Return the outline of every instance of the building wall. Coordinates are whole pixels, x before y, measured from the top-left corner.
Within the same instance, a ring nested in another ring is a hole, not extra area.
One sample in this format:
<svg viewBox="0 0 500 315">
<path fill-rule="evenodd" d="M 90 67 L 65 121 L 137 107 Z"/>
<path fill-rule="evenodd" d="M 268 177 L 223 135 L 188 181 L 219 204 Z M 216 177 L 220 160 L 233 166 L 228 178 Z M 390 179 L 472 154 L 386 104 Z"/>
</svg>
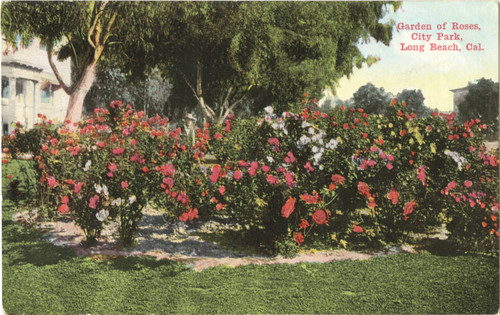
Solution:
<svg viewBox="0 0 500 315">
<path fill-rule="evenodd" d="M 462 88 L 451 90 L 453 93 L 453 112 L 458 115 L 458 110 L 459 112 L 458 106 L 465 98 L 468 93 L 468 89 L 469 88 L 465 87 L 463 88 Z"/>
<path fill-rule="evenodd" d="M 2 93 L 2 134 L 12 131 L 12 123 L 21 122 L 26 128 L 30 128 L 39 120 L 38 113 L 45 115 L 54 121 L 62 122 L 65 115 L 69 97 L 61 88 L 57 89 L 59 84 L 50 67 L 46 50 L 41 46 L 37 40 L 28 47 L 22 48 L 14 52 L 10 48 L 7 54 L 4 54 L 1 59 Z M 69 60 L 65 62 L 59 62 L 54 58 L 55 63 L 65 83 L 70 84 L 70 65 Z M 8 47 L 4 41 L 4 47 Z"/>
</svg>

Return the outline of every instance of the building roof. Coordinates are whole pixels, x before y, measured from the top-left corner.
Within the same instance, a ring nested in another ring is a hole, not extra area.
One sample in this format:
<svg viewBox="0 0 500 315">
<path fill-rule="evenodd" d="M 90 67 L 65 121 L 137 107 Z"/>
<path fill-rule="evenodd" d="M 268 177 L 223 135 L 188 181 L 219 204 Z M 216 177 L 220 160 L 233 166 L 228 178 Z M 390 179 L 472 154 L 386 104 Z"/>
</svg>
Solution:
<svg viewBox="0 0 500 315">
<path fill-rule="evenodd" d="M 455 92 L 468 90 L 470 88 L 468 87 L 464 87 L 460 88 L 452 89 L 450 91 L 455 93 Z"/>
<path fill-rule="evenodd" d="M 16 60 L 6 57 L 2 59 L 2 63 L 1 61 L 2 66 L 11 66 L 19 68 L 23 68 L 34 71 L 38 72 L 42 72 L 43 70 L 44 69 L 38 66 L 24 61 Z"/>
</svg>

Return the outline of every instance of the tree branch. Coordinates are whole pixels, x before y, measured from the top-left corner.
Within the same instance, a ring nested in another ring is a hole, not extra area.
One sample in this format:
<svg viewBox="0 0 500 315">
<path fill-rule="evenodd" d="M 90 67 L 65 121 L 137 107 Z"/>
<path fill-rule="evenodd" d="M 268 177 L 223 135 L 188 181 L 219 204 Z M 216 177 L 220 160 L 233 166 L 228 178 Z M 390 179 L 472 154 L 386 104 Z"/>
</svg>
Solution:
<svg viewBox="0 0 500 315">
<path fill-rule="evenodd" d="M 92 25 L 88 32 L 87 37 L 87 39 L 89 43 L 94 49 L 96 48 L 96 44 L 92 41 L 92 35 L 94 35 L 94 32 L 99 21 L 100 15 L 104 12 L 104 8 L 106 7 L 108 1 L 103 1 L 100 8 L 97 12 Z"/>
<path fill-rule="evenodd" d="M 196 90 L 197 92 L 199 97 L 201 97 L 203 93 L 202 92 L 202 73 L 201 64 L 199 60 L 197 62 L 197 78 L 196 85 L 197 83 Z"/>
<path fill-rule="evenodd" d="M 52 69 L 57 80 L 61 86 L 64 91 L 70 96 L 72 92 L 71 88 L 66 85 L 62 79 L 58 70 L 52 59 L 53 45 L 52 41 L 51 42 L 47 44 L 47 51 L 48 59 L 50 66 Z"/>
<path fill-rule="evenodd" d="M 102 45 L 105 45 L 110 35 L 111 28 L 114 23 L 114 22 L 116 19 L 118 12 L 115 11 L 112 16 L 108 22 L 107 26 L 106 27 L 105 34 L 103 40 Z"/>
<path fill-rule="evenodd" d="M 225 98 L 223 102 L 223 105 L 225 109 L 227 109 L 229 105 L 229 98 L 232 91 L 234 87 L 232 84 L 229 88 Z"/>
<path fill-rule="evenodd" d="M 245 93 L 240 99 L 235 102 L 227 109 L 226 108 L 225 114 L 221 117 L 219 119 L 219 123 L 221 123 L 234 109 L 237 106 L 247 98 L 250 91 L 254 85 L 255 84 L 251 84 L 247 89 Z"/>
<path fill-rule="evenodd" d="M 206 105 L 202 95 L 197 93 L 198 92 L 189 82 L 187 78 L 183 72 L 179 71 L 179 72 L 186 83 L 193 93 L 203 111 L 205 116 L 210 119 L 215 119 L 215 113 L 212 108 Z M 197 75 L 197 88 L 201 93 L 201 74 L 198 70 Z"/>
<path fill-rule="evenodd" d="M 199 99 L 195 89 L 194 88 L 189 82 L 187 78 L 183 72 L 179 72 L 188 86 L 192 91 L 197 100 L 199 101 Z"/>
<path fill-rule="evenodd" d="M 231 85 L 228 90 L 224 99 L 221 107 L 220 108 L 219 117 L 222 117 L 224 109 L 226 109 L 227 110 L 229 106 L 229 98 L 234 86 L 232 85 Z"/>
</svg>

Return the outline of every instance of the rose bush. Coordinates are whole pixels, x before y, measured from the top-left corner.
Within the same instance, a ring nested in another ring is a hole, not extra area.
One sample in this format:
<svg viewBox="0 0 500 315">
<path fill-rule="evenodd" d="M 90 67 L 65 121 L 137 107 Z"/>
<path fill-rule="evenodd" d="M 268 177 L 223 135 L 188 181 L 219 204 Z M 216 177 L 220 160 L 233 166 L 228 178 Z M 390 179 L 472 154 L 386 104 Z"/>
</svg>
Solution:
<svg viewBox="0 0 500 315">
<path fill-rule="evenodd" d="M 446 222 L 452 239 L 477 242 L 479 234 L 468 233 L 466 229 L 455 228 L 458 213 L 462 213 L 463 220 L 479 229 L 484 224 L 470 217 L 443 198 L 441 191 L 452 178 L 470 177 L 481 170 L 484 184 L 489 182 L 493 188 L 499 183 L 494 175 L 497 156 L 473 153 L 460 171 L 446 152 L 469 152 L 471 147 L 483 147 L 486 126 L 477 121 L 459 125 L 455 124 L 453 115 L 436 114 L 423 120 L 408 112 L 405 105 L 394 101 L 386 116 L 368 115 L 361 110 L 337 109 L 331 116 L 307 108 L 298 114 L 286 113 L 279 117 L 268 108 L 262 119 L 248 120 L 252 123 L 232 123 L 231 128 L 224 133 L 217 129 L 218 137 L 210 141 L 209 148 L 213 147 L 212 142 L 227 143 L 225 147 L 219 144 L 214 151 L 222 165 L 232 165 L 232 171 L 239 171 L 247 181 L 240 187 L 240 181 L 225 179 L 224 209 L 242 222 L 247 221 L 261 227 L 257 235 L 272 231 L 273 237 L 263 238 L 269 241 L 292 236 L 299 245 L 309 238 L 337 244 L 344 244 L 348 241 L 361 243 L 372 242 L 401 242 L 412 232 L 428 232 Z M 243 136 L 257 141 L 245 150 L 236 150 L 228 146 Z M 498 228 L 489 213 L 481 212 L 483 222 L 490 222 L 488 233 L 494 236 Z M 489 209 L 496 209 L 494 201 L 498 194 L 489 188 Z M 249 159 L 236 162 L 244 156 Z M 252 171 L 251 163 L 257 163 Z M 489 166 L 482 160 L 491 161 Z M 295 200 L 292 207 L 289 200 Z"/>
<path fill-rule="evenodd" d="M 403 242 L 410 233 L 426 233 L 446 222 L 451 238 L 465 245 L 493 245 L 497 242 L 498 178 L 495 174 L 498 166 L 498 154 L 485 152 L 483 142 L 487 126 L 476 120 L 460 125 L 455 123 L 454 115 L 435 114 L 423 120 L 408 112 L 405 105 L 394 100 L 385 116 L 369 115 L 360 110 L 339 108 L 328 114 L 322 113 L 312 104 L 297 112 L 278 115 L 268 106 L 263 116 L 240 121 L 231 116 L 221 125 L 205 125 L 195 131 L 195 143 L 183 136 L 181 129 L 168 129 L 168 120 L 158 116 L 150 119 L 115 100 L 108 109 L 97 109 L 92 117 L 81 123 L 75 131 L 70 131 L 69 122 L 57 128 L 45 120 L 33 129 L 24 133 L 20 129 L 4 143 L 4 148 L 32 152 L 37 160 L 42 200 L 53 213 L 69 214 L 84 231 L 89 244 L 95 242 L 104 224 L 115 219 L 120 220 L 120 235 L 124 244 L 131 244 L 143 209 L 147 205 L 164 210 L 170 220 L 202 220 L 217 216 L 228 218 L 240 224 L 247 239 L 255 240 L 270 251 L 286 253 L 296 251 L 299 244 L 319 242 L 324 246 L 339 246 Z M 203 159 L 208 151 L 217 159 L 208 163 Z M 27 141 L 29 132 L 39 135 Z"/>
</svg>

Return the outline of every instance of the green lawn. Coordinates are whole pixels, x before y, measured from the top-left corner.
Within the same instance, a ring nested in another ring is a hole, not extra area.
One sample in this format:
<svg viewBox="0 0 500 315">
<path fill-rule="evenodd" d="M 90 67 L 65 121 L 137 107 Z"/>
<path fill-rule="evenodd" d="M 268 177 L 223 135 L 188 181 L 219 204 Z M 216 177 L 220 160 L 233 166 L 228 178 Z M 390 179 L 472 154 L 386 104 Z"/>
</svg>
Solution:
<svg viewBox="0 0 500 315">
<path fill-rule="evenodd" d="M 6 184 L 4 180 L 3 188 L 2 229 L 3 304 L 6 314 L 89 314 L 240 313 L 497 313 L 499 306 L 499 269 L 498 258 L 485 253 L 403 254 L 362 261 L 343 261 L 321 264 L 250 266 L 234 268 L 218 267 L 196 272 L 179 263 L 166 260 L 160 261 L 147 257 L 136 257 L 97 261 L 75 256 L 71 250 L 41 241 L 39 232 L 23 228 L 12 221 L 16 204 L 6 196 Z M 9 163 L 3 167 L 4 174 L 15 173 L 16 163 Z"/>
</svg>

